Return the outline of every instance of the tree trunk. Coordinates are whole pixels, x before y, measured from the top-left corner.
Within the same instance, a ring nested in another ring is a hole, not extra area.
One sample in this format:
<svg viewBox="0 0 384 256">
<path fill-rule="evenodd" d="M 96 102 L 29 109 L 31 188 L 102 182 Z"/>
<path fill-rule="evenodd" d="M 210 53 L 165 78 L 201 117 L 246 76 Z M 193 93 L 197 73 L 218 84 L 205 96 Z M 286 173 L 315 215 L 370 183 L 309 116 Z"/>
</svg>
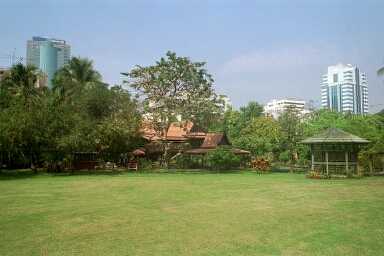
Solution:
<svg viewBox="0 0 384 256">
<path fill-rule="evenodd" d="M 163 168 L 168 169 L 169 164 L 168 161 L 168 154 L 170 147 L 170 143 L 167 142 L 167 140 L 164 144 L 164 148 L 162 165 Z"/>
</svg>

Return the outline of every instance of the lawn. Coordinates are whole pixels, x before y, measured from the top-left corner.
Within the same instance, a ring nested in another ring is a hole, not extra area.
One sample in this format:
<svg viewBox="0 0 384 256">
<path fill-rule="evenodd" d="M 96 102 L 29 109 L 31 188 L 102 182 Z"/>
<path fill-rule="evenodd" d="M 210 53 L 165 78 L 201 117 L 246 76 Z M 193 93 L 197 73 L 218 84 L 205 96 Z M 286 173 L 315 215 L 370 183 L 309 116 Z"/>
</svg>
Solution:
<svg viewBox="0 0 384 256">
<path fill-rule="evenodd" d="M 377 177 L 360 179 L 330 180 L 310 180 L 299 174 L 278 174 L 232 173 L 221 174 L 187 173 L 179 174 L 131 173 L 111 175 L 74 175 L 0 176 L 0 255 L 148 255 L 349 255 L 382 255 L 384 250 L 384 178 Z"/>
</svg>

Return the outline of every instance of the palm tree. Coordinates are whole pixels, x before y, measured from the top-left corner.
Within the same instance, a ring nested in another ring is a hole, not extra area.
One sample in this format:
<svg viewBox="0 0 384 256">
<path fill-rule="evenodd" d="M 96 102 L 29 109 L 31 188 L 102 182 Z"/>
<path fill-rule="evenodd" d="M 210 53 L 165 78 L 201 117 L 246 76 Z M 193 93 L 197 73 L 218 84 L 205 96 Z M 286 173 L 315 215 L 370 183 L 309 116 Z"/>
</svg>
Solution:
<svg viewBox="0 0 384 256">
<path fill-rule="evenodd" d="M 20 63 L 13 66 L 10 70 L 9 74 L 5 77 L 4 81 L 4 85 L 9 88 L 13 95 L 21 98 L 25 105 L 29 105 L 34 102 L 35 102 L 39 99 L 40 93 L 37 83 L 39 78 L 41 74 L 38 69 L 33 66 L 28 65 L 27 67 Z"/>
<path fill-rule="evenodd" d="M 380 68 L 377 72 L 378 76 L 384 76 L 384 66 Z"/>
<path fill-rule="evenodd" d="M 67 65 L 66 65 L 57 72 L 53 80 L 53 91 L 57 92 L 62 99 L 66 100 L 70 99 L 73 95 L 81 91 L 81 90 L 89 88 L 98 83 L 101 83 L 101 75 L 95 70 L 94 70 L 92 61 L 84 58 L 73 57 Z"/>
</svg>

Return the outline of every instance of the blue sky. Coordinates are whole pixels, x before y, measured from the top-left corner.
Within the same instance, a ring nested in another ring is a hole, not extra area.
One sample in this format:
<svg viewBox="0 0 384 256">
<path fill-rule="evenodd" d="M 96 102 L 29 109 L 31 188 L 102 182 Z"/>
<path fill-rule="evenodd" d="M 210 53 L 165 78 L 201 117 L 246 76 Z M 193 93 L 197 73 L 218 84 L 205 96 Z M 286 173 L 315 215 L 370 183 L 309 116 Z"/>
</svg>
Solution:
<svg viewBox="0 0 384 256">
<path fill-rule="evenodd" d="M 91 1 L 69 0 L 65 1 L 51 0 L 0 0 L 0 56 L 12 52 L 16 47 L 16 54 L 25 57 L 26 40 L 37 35 L 48 36 L 67 40 L 72 47 L 72 55 L 91 58 L 106 81 L 110 83 L 120 83 L 120 72 L 128 71 L 135 65 L 148 65 L 153 63 L 169 50 L 175 51 L 178 55 L 187 56 L 196 61 L 206 61 L 209 72 L 214 74 L 216 91 L 228 95 L 236 107 L 243 105 L 252 100 L 264 103 L 273 98 L 292 97 L 320 102 L 320 75 L 326 71 L 327 66 L 341 62 L 358 65 L 362 71 L 367 73 L 369 85 L 369 97 L 372 113 L 384 107 L 384 86 L 384 81 L 376 76 L 376 71 L 384 62 L 384 0 L 322 0 L 271 0 L 259 1 L 191 0 L 187 1 L 165 0 L 143 0 L 121 1 L 117 0 Z"/>
</svg>

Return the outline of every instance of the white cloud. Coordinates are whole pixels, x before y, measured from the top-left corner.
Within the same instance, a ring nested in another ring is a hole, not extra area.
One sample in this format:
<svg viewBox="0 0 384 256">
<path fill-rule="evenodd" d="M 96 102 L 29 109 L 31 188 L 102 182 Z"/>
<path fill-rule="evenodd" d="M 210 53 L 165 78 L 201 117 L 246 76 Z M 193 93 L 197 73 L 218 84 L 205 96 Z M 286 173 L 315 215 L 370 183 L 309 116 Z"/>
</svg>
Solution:
<svg viewBox="0 0 384 256">
<path fill-rule="evenodd" d="M 315 62 L 320 62 L 318 61 L 324 58 L 321 58 L 324 51 L 314 47 L 309 47 L 305 46 L 305 47 L 274 49 L 264 49 L 258 50 L 237 56 L 229 60 L 220 68 L 218 73 L 224 74 L 227 73 L 254 73 L 264 72 L 271 73 L 269 72 L 287 71 L 307 67 Z"/>
</svg>

